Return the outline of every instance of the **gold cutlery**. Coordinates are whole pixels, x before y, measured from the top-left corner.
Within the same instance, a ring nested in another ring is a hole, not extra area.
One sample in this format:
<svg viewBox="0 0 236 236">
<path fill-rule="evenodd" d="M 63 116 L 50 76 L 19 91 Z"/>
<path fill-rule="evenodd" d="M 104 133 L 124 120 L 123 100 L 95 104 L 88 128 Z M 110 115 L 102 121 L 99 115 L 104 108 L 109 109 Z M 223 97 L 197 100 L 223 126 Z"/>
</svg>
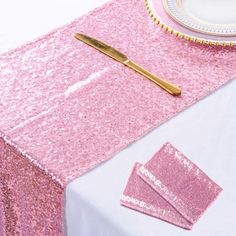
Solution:
<svg viewBox="0 0 236 236">
<path fill-rule="evenodd" d="M 144 76 L 165 90 L 169 93 L 175 96 L 177 96 L 181 94 L 181 89 L 177 86 L 165 80 L 161 79 L 155 75 L 146 70 L 131 60 L 125 55 L 114 48 L 98 40 L 85 35 L 80 33 L 77 33 L 73 36 L 77 39 L 98 50 L 103 53 L 117 61 L 127 66 L 140 74 Z"/>
</svg>

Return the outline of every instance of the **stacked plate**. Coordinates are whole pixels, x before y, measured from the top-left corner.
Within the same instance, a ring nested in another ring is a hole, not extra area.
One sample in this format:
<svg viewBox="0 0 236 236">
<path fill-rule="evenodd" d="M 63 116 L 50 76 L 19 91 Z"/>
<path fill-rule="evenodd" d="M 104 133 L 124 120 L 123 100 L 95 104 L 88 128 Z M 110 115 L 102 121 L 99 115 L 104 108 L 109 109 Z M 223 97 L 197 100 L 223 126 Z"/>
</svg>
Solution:
<svg viewBox="0 0 236 236">
<path fill-rule="evenodd" d="M 160 0 L 145 0 L 146 7 L 151 17 L 163 28 L 164 28 L 171 33 L 191 41 L 199 42 L 204 44 L 217 45 L 221 45 L 225 46 L 228 45 L 232 46 L 236 45 L 236 1 L 234 0 Z"/>
</svg>

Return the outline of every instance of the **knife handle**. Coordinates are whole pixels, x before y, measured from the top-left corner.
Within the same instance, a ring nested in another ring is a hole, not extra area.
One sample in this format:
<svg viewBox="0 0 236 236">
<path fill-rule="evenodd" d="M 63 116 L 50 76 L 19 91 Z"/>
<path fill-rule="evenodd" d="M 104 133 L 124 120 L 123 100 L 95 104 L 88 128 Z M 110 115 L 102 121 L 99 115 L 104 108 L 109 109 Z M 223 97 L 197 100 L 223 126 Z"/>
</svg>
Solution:
<svg viewBox="0 0 236 236">
<path fill-rule="evenodd" d="M 125 65 L 134 70 L 140 74 L 144 76 L 159 86 L 165 90 L 169 93 L 175 96 L 177 96 L 181 94 L 181 89 L 177 86 L 165 80 L 159 78 L 155 75 L 146 70 L 134 62 L 130 60 L 128 60 L 124 62 Z"/>
</svg>

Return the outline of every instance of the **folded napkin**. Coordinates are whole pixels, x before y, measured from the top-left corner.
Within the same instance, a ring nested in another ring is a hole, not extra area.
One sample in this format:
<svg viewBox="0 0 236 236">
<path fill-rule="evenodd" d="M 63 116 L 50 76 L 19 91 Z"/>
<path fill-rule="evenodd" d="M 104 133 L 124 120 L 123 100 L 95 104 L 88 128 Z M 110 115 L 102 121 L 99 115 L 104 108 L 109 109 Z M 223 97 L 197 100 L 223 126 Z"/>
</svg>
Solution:
<svg viewBox="0 0 236 236">
<path fill-rule="evenodd" d="M 128 183 L 121 198 L 120 202 L 122 205 L 149 215 L 158 218 L 186 229 L 191 229 L 192 224 L 182 217 L 182 215 L 153 189 L 141 178 L 138 176 L 137 171 L 142 165 L 140 163 L 136 163 L 134 167 L 131 175 L 129 178 Z"/>
<path fill-rule="evenodd" d="M 166 143 L 153 157 L 153 158 L 144 165 L 136 164 L 121 199 L 121 204 L 128 207 L 164 220 L 186 229 L 191 229 L 193 225 L 216 198 L 222 189 L 195 165 L 180 152 L 169 143 Z"/>
</svg>

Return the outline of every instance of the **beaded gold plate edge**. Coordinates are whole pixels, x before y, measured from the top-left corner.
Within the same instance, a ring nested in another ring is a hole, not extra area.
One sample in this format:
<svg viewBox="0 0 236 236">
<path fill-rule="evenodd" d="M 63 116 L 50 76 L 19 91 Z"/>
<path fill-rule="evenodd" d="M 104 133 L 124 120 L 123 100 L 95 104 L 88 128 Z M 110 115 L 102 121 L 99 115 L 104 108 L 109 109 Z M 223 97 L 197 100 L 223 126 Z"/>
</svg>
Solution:
<svg viewBox="0 0 236 236">
<path fill-rule="evenodd" d="M 230 41 L 219 41 L 201 38 L 200 38 L 183 33 L 170 27 L 163 22 L 158 18 L 156 17 L 148 0 L 144 0 L 144 4 L 149 15 L 157 24 L 159 26 L 164 30 L 177 37 L 183 39 L 200 44 L 214 46 L 221 46 L 225 47 L 227 46 L 234 47 L 236 44 L 236 42 Z"/>
</svg>

